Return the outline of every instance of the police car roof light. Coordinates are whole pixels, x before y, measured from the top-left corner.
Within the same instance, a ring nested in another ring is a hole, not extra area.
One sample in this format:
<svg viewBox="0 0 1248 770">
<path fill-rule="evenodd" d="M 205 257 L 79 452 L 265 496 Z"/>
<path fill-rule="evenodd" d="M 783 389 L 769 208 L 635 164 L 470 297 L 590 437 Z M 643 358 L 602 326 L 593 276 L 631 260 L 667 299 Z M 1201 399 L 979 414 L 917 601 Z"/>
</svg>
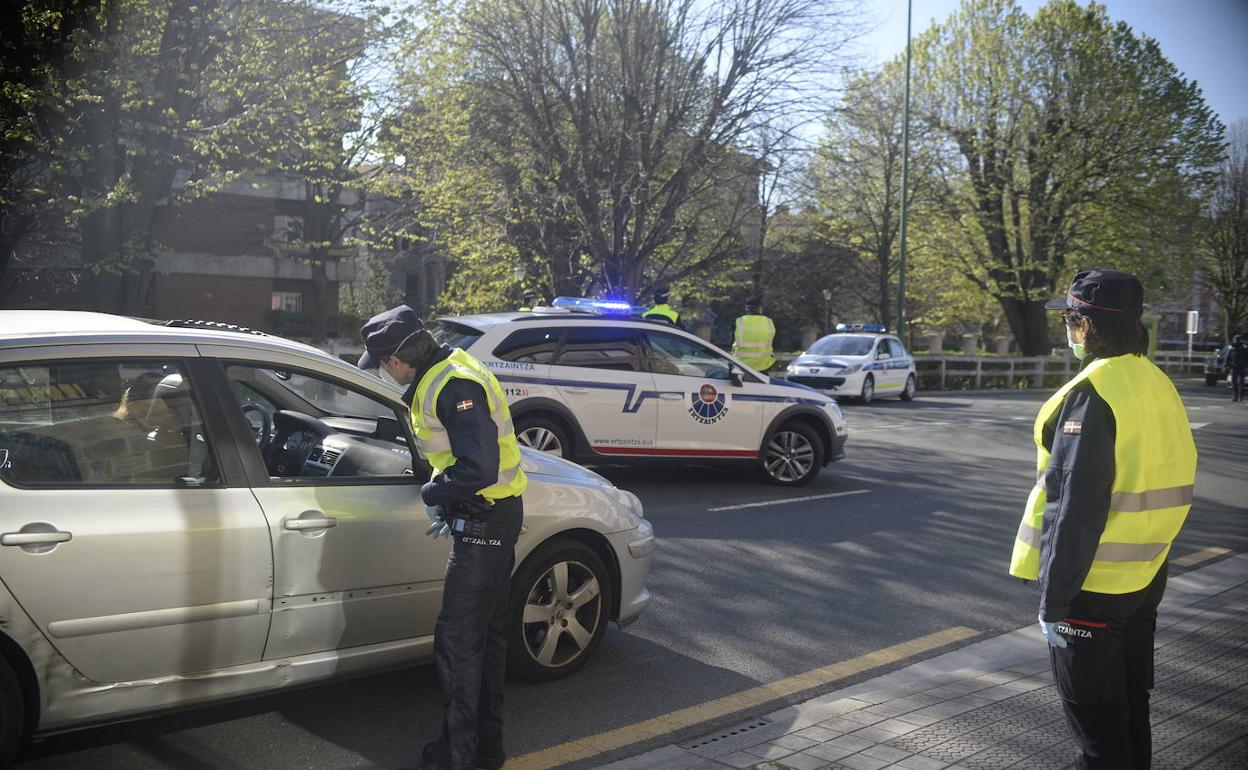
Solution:
<svg viewBox="0 0 1248 770">
<path fill-rule="evenodd" d="M 887 327 L 883 324 L 843 323 L 838 323 L 834 329 L 838 332 L 848 332 L 850 331 L 861 332 L 887 333 Z"/>
<path fill-rule="evenodd" d="M 573 297 L 559 296 L 552 301 L 552 307 L 562 307 L 606 315 L 634 315 L 644 310 L 625 301 L 596 299 L 581 297 Z"/>
</svg>

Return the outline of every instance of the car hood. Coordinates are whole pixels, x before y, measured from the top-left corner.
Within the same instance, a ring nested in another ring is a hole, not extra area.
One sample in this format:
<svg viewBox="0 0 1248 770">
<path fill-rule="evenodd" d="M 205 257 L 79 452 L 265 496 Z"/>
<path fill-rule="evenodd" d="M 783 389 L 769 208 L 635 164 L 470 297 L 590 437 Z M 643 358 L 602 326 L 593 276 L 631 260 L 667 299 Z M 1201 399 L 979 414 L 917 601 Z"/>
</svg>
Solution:
<svg viewBox="0 0 1248 770">
<path fill-rule="evenodd" d="M 596 473 L 575 463 L 526 447 L 521 447 L 522 461 L 521 466 L 526 474 L 536 474 L 583 482 L 613 486 L 607 479 Z"/>
<path fill-rule="evenodd" d="M 791 364 L 802 366 L 825 366 L 843 368 L 860 363 L 864 360 L 862 357 L 848 356 L 824 356 L 803 354 L 794 360 Z"/>
</svg>

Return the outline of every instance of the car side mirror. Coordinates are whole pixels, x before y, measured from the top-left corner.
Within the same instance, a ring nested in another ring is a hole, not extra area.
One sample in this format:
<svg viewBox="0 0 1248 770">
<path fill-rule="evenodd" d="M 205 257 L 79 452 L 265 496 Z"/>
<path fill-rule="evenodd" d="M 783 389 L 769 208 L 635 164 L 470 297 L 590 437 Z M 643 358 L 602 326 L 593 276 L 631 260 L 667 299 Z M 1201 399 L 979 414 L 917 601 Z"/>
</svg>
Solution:
<svg viewBox="0 0 1248 770">
<path fill-rule="evenodd" d="M 739 366 L 732 364 L 729 368 L 729 373 L 730 379 L 734 386 L 740 387 L 743 386 L 745 373 Z"/>
<path fill-rule="evenodd" d="M 891 357 L 889 353 L 881 351 L 878 351 L 876 357 L 877 360 L 881 360 L 888 359 Z"/>
</svg>

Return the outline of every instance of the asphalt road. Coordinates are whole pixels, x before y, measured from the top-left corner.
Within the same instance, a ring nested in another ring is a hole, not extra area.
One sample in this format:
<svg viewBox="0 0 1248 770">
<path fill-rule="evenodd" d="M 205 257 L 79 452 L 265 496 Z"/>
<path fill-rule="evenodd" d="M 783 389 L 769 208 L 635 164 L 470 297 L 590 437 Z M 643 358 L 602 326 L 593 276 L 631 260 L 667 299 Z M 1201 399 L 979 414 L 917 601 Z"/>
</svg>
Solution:
<svg viewBox="0 0 1248 770">
<path fill-rule="evenodd" d="M 989 636 L 1031 623 L 1037 602 L 1035 590 L 1006 575 L 1012 540 L 1034 474 L 1030 424 L 1045 392 L 973 395 L 923 394 L 914 402 L 883 401 L 869 406 L 846 404 L 850 430 L 846 459 L 826 469 L 810 486 L 790 492 L 758 483 L 739 471 L 698 467 L 601 469 L 612 481 L 639 494 L 661 542 L 650 584 L 655 600 L 640 621 L 625 631 L 611 629 L 593 661 L 570 680 L 547 685 L 511 684 L 507 696 L 508 750 L 519 755 L 623 726 L 955 626 L 966 626 Z M 433 669 L 427 666 L 50 738 L 30 747 L 20 759 L 23 768 L 327 768 L 412 766 L 422 743 L 434 737 L 441 706 Z M 1248 552 L 1248 529 L 1243 520 L 1248 494 L 1248 404 L 1232 404 L 1224 390 L 1207 389 L 1194 382 L 1182 384 L 1201 456 L 1196 503 L 1173 552 L 1177 556 L 1214 546 Z M 634 754 L 660 743 L 697 736 L 749 716 L 739 714 L 580 763 L 586 765 Z M 734 507 L 753 502 L 779 502 L 772 506 Z"/>
</svg>

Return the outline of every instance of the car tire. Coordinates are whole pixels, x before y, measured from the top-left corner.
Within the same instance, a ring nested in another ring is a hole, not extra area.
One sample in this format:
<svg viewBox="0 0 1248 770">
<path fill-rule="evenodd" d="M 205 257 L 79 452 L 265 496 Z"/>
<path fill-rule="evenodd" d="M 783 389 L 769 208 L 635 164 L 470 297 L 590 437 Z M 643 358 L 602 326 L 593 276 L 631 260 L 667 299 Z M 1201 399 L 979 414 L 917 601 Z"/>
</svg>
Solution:
<svg viewBox="0 0 1248 770">
<path fill-rule="evenodd" d="M 873 376 L 868 374 L 864 379 L 862 389 L 859 398 L 862 404 L 866 405 L 871 403 L 874 397 L 875 386 Z"/>
<path fill-rule="evenodd" d="M 915 376 L 916 375 L 910 374 L 907 378 L 905 385 L 900 395 L 901 400 L 906 401 L 910 401 L 914 399 L 917 391 L 917 384 Z"/>
<path fill-rule="evenodd" d="M 791 422 L 780 426 L 768 439 L 763 448 L 760 468 L 767 482 L 780 486 L 793 487 L 805 485 L 815 477 L 823 466 L 826 451 L 822 440 L 812 428 L 800 422 Z"/>
<path fill-rule="evenodd" d="M 516 421 L 515 431 L 519 444 L 565 459 L 572 459 L 572 446 L 566 429 L 561 423 L 540 415 L 520 416 Z"/>
<path fill-rule="evenodd" d="M 609 571 L 593 549 L 577 540 L 556 539 L 543 545 L 527 559 L 513 578 L 508 625 L 508 669 L 514 675 L 532 682 L 547 682 L 567 677 L 584 665 L 599 645 L 609 623 L 614 591 Z M 587 592 L 579 606 L 571 606 L 582 593 Z M 580 634 L 568 630 L 574 622 Z M 552 632 L 559 634 L 550 642 Z M 560 587 L 560 571 L 564 575 Z"/>
<path fill-rule="evenodd" d="M 1208 373 L 1205 377 L 1205 382 L 1206 386 L 1211 387 L 1217 386 L 1219 378 L 1215 375 L 1208 375 Z"/>
<path fill-rule="evenodd" d="M 0 767 L 8 767 L 19 750 L 25 733 L 26 705 L 19 678 L 9 663 L 0 657 Z"/>
</svg>

